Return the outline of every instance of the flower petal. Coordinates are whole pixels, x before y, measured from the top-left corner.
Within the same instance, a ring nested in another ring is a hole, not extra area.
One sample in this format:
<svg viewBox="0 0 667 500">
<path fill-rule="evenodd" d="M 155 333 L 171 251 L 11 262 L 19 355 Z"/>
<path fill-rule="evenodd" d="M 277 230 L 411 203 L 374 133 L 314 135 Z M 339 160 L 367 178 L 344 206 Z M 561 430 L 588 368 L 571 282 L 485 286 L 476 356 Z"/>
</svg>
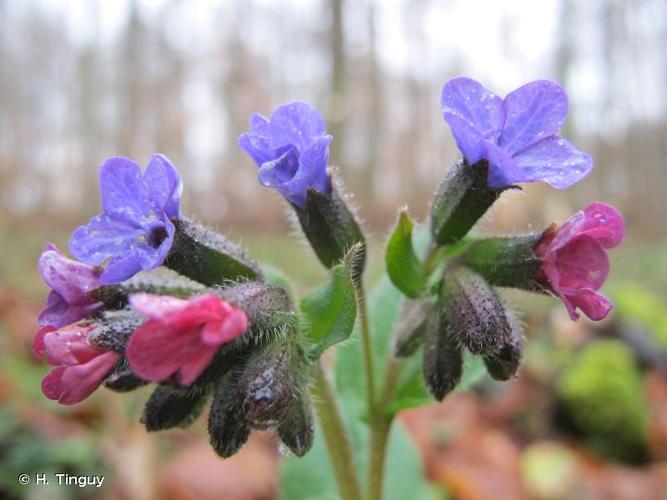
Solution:
<svg viewBox="0 0 667 500">
<path fill-rule="evenodd" d="M 179 205 L 183 187 L 181 179 L 177 171 L 171 162 L 163 154 L 154 154 L 151 159 L 143 175 L 143 180 L 145 185 L 148 189 L 155 205 L 171 218 L 174 217 L 179 217 Z"/>
<path fill-rule="evenodd" d="M 189 301 L 170 296 L 159 295 L 155 295 L 144 293 L 139 293 L 130 295 L 129 302 L 133 310 L 139 314 L 149 319 L 161 320 L 167 316 L 186 309 L 189 305 Z"/>
<path fill-rule="evenodd" d="M 270 119 L 270 137 L 273 148 L 285 145 L 294 145 L 301 154 L 321 136 L 325 134 L 325 125 L 323 117 L 316 108 L 304 102 L 294 102 L 289 104 L 281 106 L 274 111 Z"/>
<path fill-rule="evenodd" d="M 258 113 L 252 113 L 250 120 L 250 129 L 251 133 L 260 136 L 268 137 L 270 134 L 270 124 L 269 119 Z"/>
<path fill-rule="evenodd" d="M 583 211 L 584 215 L 584 221 L 580 228 L 580 234 L 585 234 L 597 240 L 603 248 L 613 248 L 617 246 L 622 242 L 625 232 L 625 228 L 623 218 L 619 212 L 612 206 L 599 202 L 589 204 Z"/>
<path fill-rule="evenodd" d="M 68 304 L 92 302 L 86 294 L 98 286 L 99 271 L 89 265 L 69 259 L 51 244 L 40 256 L 38 267 L 41 275 L 45 283 L 62 297 Z"/>
<path fill-rule="evenodd" d="M 258 167 L 265 163 L 275 159 L 274 152 L 275 151 L 271 146 L 271 142 L 269 138 L 250 133 L 248 134 L 242 134 L 237 141 L 237 145 L 240 147 L 254 160 Z"/>
<path fill-rule="evenodd" d="M 562 87 L 554 82 L 545 80 L 538 80 L 524 85 L 507 95 L 503 102 L 505 121 L 498 143 L 503 148 L 512 156 L 535 143 L 556 134 L 560 129 L 565 119 L 568 109 L 567 95 Z"/>
<path fill-rule="evenodd" d="M 485 88 L 478 82 L 470 78 L 460 77 L 448 81 L 443 87 L 441 97 L 441 109 L 446 121 L 452 129 L 453 134 L 457 137 L 456 129 L 462 133 L 460 122 L 453 126 L 451 117 L 456 117 L 466 122 L 471 127 L 482 135 L 484 139 L 496 141 L 504 122 L 504 116 L 502 106 L 502 99 Z M 478 161 L 469 159 L 471 163 Z"/>
<path fill-rule="evenodd" d="M 598 290 L 606 280 L 610 269 L 608 256 L 599 243 L 589 235 L 579 235 L 555 251 L 553 264 L 557 276 L 548 276 L 559 293 L 575 293 L 580 290 L 585 289 Z"/>
<path fill-rule="evenodd" d="M 263 163 L 260 167 L 258 175 L 259 182 L 266 187 L 279 189 L 292 179 L 298 171 L 299 163 L 298 152 L 295 147 L 290 146 L 278 157 L 274 160 Z"/>
<path fill-rule="evenodd" d="M 574 295 L 567 295 L 566 298 L 571 305 L 572 310 L 568 309 L 571 319 L 576 320 L 579 316 L 574 310 L 577 306 L 590 320 L 599 321 L 606 317 L 613 307 L 613 303 L 605 296 L 593 290 L 586 290 Z"/>
<path fill-rule="evenodd" d="M 142 219 L 147 217 L 158 208 L 151 199 L 140 168 L 135 162 L 123 157 L 112 157 L 105 162 L 101 168 L 100 175 L 100 186 L 103 212 L 122 220 L 131 225 L 140 226 Z"/>
<path fill-rule="evenodd" d="M 215 348 L 210 348 L 206 349 L 202 349 L 190 357 L 180 366 L 178 378 L 179 382 L 182 386 L 188 386 L 194 382 L 210 364 L 215 354 L 216 350 Z"/>
<path fill-rule="evenodd" d="M 484 158 L 486 150 L 484 138 L 481 132 L 476 129 L 472 124 L 458 115 L 450 113 L 443 114 L 445 120 L 449 126 L 454 137 L 458 148 L 468 163 L 472 165 Z"/>
<path fill-rule="evenodd" d="M 333 138 L 331 135 L 325 135 L 321 137 L 303 153 L 299 159 L 299 164 L 298 169 L 293 177 L 280 185 L 273 186 L 281 192 L 281 194 L 291 202 L 302 208 L 305 207 L 308 189 L 313 189 L 324 194 L 329 194 L 331 191 L 331 180 L 327 169 L 329 152 L 329 145 Z"/>
<path fill-rule="evenodd" d="M 572 143 L 563 138 L 556 136 L 540 141 L 532 145 L 513 157 L 520 172 L 519 179 L 515 179 L 515 182 L 530 182 L 543 181 L 558 189 L 568 188 L 586 176 L 593 169 L 593 162 L 591 156 L 576 149 Z"/>
<path fill-rule="evenodd" d="M 42 382 L 42 391 L 49 399 L 56 400 L 62 404 L 69 405 L 77 403 L 87 398 L 100 386 L 106 376 L 111 370 L 121 356 L 117 353 L 111 352 L 106 352 L 95 357 L 83 364 L 57 368 L 45 377 Z"/>
<path fill-rule="evenodd" d="M 488 159 L 489 165 L 488 186 L 492 189 L 500 189 L 523 181 L 523 175 L 516 162 L 507 152 L 498 146 L 486 141 L 485 146 L 486 151 L 485 156 Z"/>
<path fill-rule="evenodd" d="M 202 330 L 202 342 L 211 346 L 216 346 L 233 341 L 245 333 L 248 328 L 248 319 L 246 313 L 240 309 L 233 309 L 222 321 L 212 321 L 207 323 Z"/>
</svg>

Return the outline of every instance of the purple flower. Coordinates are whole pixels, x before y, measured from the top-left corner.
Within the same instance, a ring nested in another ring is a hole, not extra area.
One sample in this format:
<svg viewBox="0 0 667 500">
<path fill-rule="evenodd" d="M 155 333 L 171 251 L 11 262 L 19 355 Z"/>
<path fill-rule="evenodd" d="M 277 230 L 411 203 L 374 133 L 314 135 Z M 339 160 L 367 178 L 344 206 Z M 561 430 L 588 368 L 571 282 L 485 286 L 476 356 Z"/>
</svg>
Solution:
<svg viewBox="0 0 667 500">
<path fill-rule="evenodd" d="M 556 83 L 544 80 L 531 82 L 515 90 L 502 99 L 485 88 L 475 80 L 461 77 L 450 80 L 442 89 L 441 106 L 444 118 L 450 127 L 458 147 L 469 164 L 474 164 L 485 158 L 489 163 L 488 187 L 499 188 L 520 182 L 543 181 L 558 189 L 567 188 L 579 181 L 591 171 L 593 164 L 590 155 L 577 150 L 571 142 L 557 135 L 565 119 L 568 108 L 567 97 L 564 90 Z"/>
<path fill-rule="evenodd" d="M 329 150 L 329 145 L 334 138 L 326 133 L 324 121 L 317 109 L 303 102 L 295 102 L 278 107 L 268 119 L 259 114 L 252 114 L 250 121 L 250 133 L 239 136 L 238 145 L 259 165 L 259 180 L 262 185 L 276 189 L 289 201 L 301 208 L 305 208 L 308 189 L 313 189 L 328 195 L 331 190 L 331 181 L 327 169 Z"/>
<path fill-rule="evenodd" d="M 562 299 L 572 320 L 578 319 L 579 315 L 576 311 L 577 307 L 591 319 L 597 321 L 605 318 L 613 306 L 612 302 L 598 291 L 607 279 L 610 269 L 609 259 L 605 251 L 615 247 L 622 242 L 625 232 L 625 226 L 622 216 L 614 207 L 596 201 L 575 214 L 559 227 L 547 231 L 535 247 L 535 252 L 542 262 L 541 272 L 538 281 L 546 288 Z"/>
<path fill-rule="evenodd" d="M 39 315 L 39 325 L 44 326 L 50 326 L 57 328 L 76 322 L 89 316 L 102 308 L 104 304 L 92 298 L 87 294 L 100 285 L 99 280 L 101 269 L 70 259 L 60 252 L 56 246 L 48 243 L 39 260 L 39 271 L 46 284 L 52 289 L 48 296 L 46 305 Z"/>
<path fill-rule="evenodd" d="M 174 167 L 164 155 L 154 154 L 142 176 L 140 166 L 130 160 L 122 157 L 114 157 L 107 160 L 101 168 L 100 182 L 102 213 L 92 218 L 89 223 L 76 229 L 69 242 L 69 247 L 75 258 L 92 265 L 101 265 L 104 269 L 100 278 L 102 285 L 124 281 L 140 271 L 153 269 L 162 264 L 173 243 L 175 228 L 170 219 L 179 217 L 179 204 L 182 187 L 180 178 Z"/>
</svg>

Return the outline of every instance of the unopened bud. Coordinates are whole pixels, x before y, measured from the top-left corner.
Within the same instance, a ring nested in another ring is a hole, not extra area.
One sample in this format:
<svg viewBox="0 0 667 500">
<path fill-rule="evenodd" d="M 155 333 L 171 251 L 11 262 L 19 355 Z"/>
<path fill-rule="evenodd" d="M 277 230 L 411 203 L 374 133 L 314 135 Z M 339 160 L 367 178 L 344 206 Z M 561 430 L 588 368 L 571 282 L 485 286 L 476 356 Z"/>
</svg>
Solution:
<svg viewBox="0 0 667 500">
<path fill-rule="evenodd" d="M 245 444 L 249 436 L 250 428 L 245 419 L 242 409 L 242 402 L 238 396 L 237 388 L 238 374 L 235 370 L 224 377 L 218 387 L 210 409 L 208 427 L 210 443 L 216 453 L 225 458 L 232 456 Z"/>
<path fill-rule="evenodd" d="M 299 382 L 301 365 L 297 344 L 290 339 L 281 339 L 268 345 L 251 356 L 243 369 L 238 381 L 238 396 L 241 403 L 246 420 L 253 428 L 262 429 L 275 428 L 286 416 L 295 398 L 300 386 Z"/>
<path fill-rule="evenodd" d="M 516 375 L 522 359 L 522 335 L 516 330 L 511 338 L 503 345 L 498 353 L 486 356 L 483 359 L 489 375 L 496 380 L 503 381 L 507 380 Z"/>
<path fill-rule="evenodd" d="M 460 343 L 451 327 L 440 310 L 434 310 L 429 316 L 426 324 L 423 355 L 423 371 L 425 382 L 430 391 L 437 400 L 441 400 L 454 389 L 461 379 L 463 367 L 463 361 Z"/>
<path fill-rule="evenodd" d="M 299 457 L 303 456 L 309 451 L 312 446 L 314 438 L 314 423 L 312 406 L 308 395 L 303 389 L 297 391 L 293 402 L 286 416 L 277 428 L 278 434 L 283 444 L 295 455 Z"/>
<path fill-rule="evenodd" d="M 198 391 L 191 391 L 162 386 L 156 388 L 146 403 L 141 421 L 148 431 L 156 431 L 168 429 L 175 427 L 185 427 L 191 424 L 201 413 L 207 399 L 206 395 Z"/>
<path fill-rule="evenodd" d="M 441 309 L 448 327 L 473 354 L 489 354 L 497 352 L 507 341 L 510 337 L 512 332 L 512 325 L 505 307 L 491 286 L 479 275 L 464 267 L 456 267 L 444 273 L 438 305 Z"/>
</svg>

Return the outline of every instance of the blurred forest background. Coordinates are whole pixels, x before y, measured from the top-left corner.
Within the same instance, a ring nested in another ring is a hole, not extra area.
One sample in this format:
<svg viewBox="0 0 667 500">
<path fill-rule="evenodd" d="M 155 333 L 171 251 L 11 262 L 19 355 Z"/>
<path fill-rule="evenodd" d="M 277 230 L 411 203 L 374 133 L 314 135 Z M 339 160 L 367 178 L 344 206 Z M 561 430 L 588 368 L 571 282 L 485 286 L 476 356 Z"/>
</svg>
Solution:
<svg viewBox="0 0 667 500">
<path fill-rule="evenodd" d="M 559 81 L 568 91 L 571 109 L 564 134 L 595 158 L 596 170 L 574 188 L 563 193 L 537 184 L 507 195 L 480 226 L 487 232 L 536 231 L 598 199 L 616 205 L 628 224 L 627 243 L 611 254 L 615 264 L 607 291 L 617 302 L 616 314 L 600 327 L 565 321 L 561 304 L 523 294 L 508 295 L 524 311 L 531 347 L 520 379 L 502 386 L 485 381 L 475 393 L 454 396 L 445 403 L 405 417 L 424 454 L 427 475 L 446 493 L 465 499 L 508 498 L 597 498 L 667 499 L 667 91 L 667 0 L 515 0 L 357 0 L 0 0 L 0 497 L 41 498 L 45 490 L 20 488 L 14 479 L 19 472 L 48 470 L 103 471 L 110 478 L 103 492 L 109 498 L 216 498 L 221 490 L 230 498 L 274 498 L 278 477 L 275 447 L 271 437 L 260 434 L 250 446 L 251 451 L 222 464 L 205 444 L 204 432 L 169 431 L 161 437 L 147 436 L 138 422 L 141 399 L 104 392 L 71 409 L 47 402 L 38 389 L 46 367 L 31 360 L 29 349 L 37 313 L 47 292 L 34 265 L 47 239 L 64 247 L 71 231 L 98 211 L 97 168 L 111 155 L 123 155 L 145 165 L 153 151 L 165 153 L 184 176 L 184 211 L 245 241 L 253 257 L 266 258 L 292 275 L 304 289 L 324 276 L 307 249 L 292 239 L 279 195 L 258 185 L 255 166 L 235 144 L 253 111 L 268 115 L 278 104 L 303 99 L 323 110 L 334 139 L 331 155 L 375 240 L 375 259 L 399 205 L 408 204 L 413 217 L 424 219 L 430 197 L 458 153 L 439 111 L 440 88 L 449 78 L 468 74 L 501 96 L 528 81 L 543 78 Z M 96 491 L 49 488 L 49 498 L 96 497 Z M 577 416 L 567 410 L 583 402 L 595 401 Z"/>
</svg>

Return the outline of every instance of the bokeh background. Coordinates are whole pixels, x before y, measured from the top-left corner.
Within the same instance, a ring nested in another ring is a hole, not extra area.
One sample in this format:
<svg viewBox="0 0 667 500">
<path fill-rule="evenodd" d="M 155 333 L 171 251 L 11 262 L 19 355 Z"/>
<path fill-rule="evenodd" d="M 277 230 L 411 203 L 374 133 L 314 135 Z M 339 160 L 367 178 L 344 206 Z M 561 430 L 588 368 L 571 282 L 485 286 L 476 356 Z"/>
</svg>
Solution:
<svg viewBox="0 0 667 500">
<path fill-rule="evenodd" d="M 105 390 L 73 408 L 60 407 L 42 397 L 38 384 L 48 368 L 31 359 L 30 344 L 46 291 L 34 265 L 46 240 L 65 246 L 71 230 L 98 211 L 97 173 L 104 158 L 120 154 L 145 164 L 153 152 L 166 153 L 183 174 L 185 211 L 244 242 L 253 256 L 281 267 L 305 291 L 324 277 L 311 253 L 294 235 L 279 196 L 256 183 L 256 166 L 234 145 L 253 111 L 269 114 L 278 104 L 303 99 L 322 109 L 335 140 L 330 153 L 366 222 L 376 262 L 399 205 L 407 204 L 413 217 L 424 219 L 430 197 L 458 153 L 439 111 L 439 90 L 448 78 L 469 74 L 502 96 L 530 79 L 551 78 L 567 87 L 571 109 L 564 133 L 596 158 L 596 171 L 567 193 L 534 184 L 507 195 L 480 224 L 481 232 L 496 233 L 535 230 L 564 219 L 593 199 L 612 203 L 624 213 L 628 227 L 627 241 L 613 253 L 614 269 L 605 290 L 618 304 L 612 316 L 601 324 L 568 321 L 561 303 L 520 293 L 506 295 L 523 313 L 529 339 L 526 365 L 517 380 L 502 385 L 484 381 L 473 391 L 402 416 L 423 454 L 425 473 L 434 486 L 434 498 L 667 499 L 667 64 L 667 2 L 663 0 L 518 0 L 511 2 L 472 0 L 111 0 L 0 0 L 0 498 L 277 498 L 280 457 L 271 435 L 258 433 L 240 456 L 223 462 L 208 448 L 202 421 L 190 429 L 147 435 L 138 421 L 145 392 L 122 397 Z M 20 472 L 105 473 L 104 489 L 20 487 L 15 479 Z"/>
</svg>

